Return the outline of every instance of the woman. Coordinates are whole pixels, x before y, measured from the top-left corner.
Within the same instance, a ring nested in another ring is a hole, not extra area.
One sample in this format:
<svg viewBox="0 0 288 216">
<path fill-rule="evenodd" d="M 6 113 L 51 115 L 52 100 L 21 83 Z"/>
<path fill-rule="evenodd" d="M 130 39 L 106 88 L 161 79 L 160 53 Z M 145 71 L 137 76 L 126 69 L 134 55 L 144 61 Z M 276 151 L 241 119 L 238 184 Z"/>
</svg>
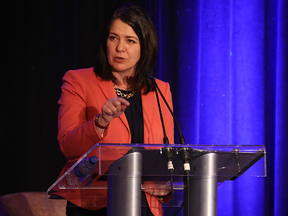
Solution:
<svg viewBox="0 0 288 216">
<path fill-rule="evenodd" d="M 58 133 L 58 139 L 61 151 L 70 162 L 63 169 L 61 175 L 71 166 L 71 162 L 77 159 L 86 152 L 96 143 L 163 143 L 163 132 L 153 83 L 142 71 L 152 71 L 155 65 L 157 53 L 157 35 L 149 16 L 140 8 L 134 5 L 122 6 L 115 11 L 108 23 L 103 35 L 102 45 L 99 52 L 98 62 L 94 68 L 81 69 L 67 72 L 63 78 L 62 92 L 59 100 Z M 99 208 L 106 205 L 107 191 L 98 191 L 97 202 L 102 204 L 92 209 L 93 201 L 87 200 L 89 190 L 75 192 L 73 196 L 62 194 L 68 201 L 68 206 L 75 206 L 96 210 L 97 214 L 93 211 L 92 215 L 100 215 L 107 210 Z M 173 119 L 162 99 L 160 100 L 167 136 L 171 144 L 174 142 L 174 132 Z M 157 197 L 146 195 L 150 210 L 142 215 L 163 215 L 163 211 Z M 172 108 L 172 99 L 169 84 L 156 79 L 158 85 L 169 104 Z M 128 151 L 124 149 L 111 156 L 115 161 Z M 67 215 L 74 215 L 69 211 L 80 211 L 91 212 L 80 208 L 67 208 Z M 98 156 L 98 151 L 94 150 L 91 154 Z M 98 176 L 94 181 L 98 180 L 102 176 Z"/>
</svg>

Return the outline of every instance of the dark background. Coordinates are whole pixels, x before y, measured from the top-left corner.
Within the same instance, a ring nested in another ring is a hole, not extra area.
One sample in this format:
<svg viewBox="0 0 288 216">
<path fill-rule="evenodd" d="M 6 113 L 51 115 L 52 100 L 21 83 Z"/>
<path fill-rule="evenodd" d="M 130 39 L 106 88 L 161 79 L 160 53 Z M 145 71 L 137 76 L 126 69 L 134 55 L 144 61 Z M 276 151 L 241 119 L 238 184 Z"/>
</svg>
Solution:
<svg viewBox="0 0 288 216">
<path fill-rule="evenodd" d="M 128 1 L 59 1 L 43 0 L 39 1 L 11 1 L 6 3 L 1 15 L 3 25 L 1 33 L 2 41 L 2 67 L 1 90 L 2 94 L 1 103 L 1 143 L 0 157 L 2 162 L 0 180 L 0 195 L 26 191 L 45 191 L 56 179 L 66 160 L 59 150 L 57 139 L 57 118 L 58 106 L 57 101 L 60 96 L 60 89 L 64 73 L 68 70 L 93 66 L 100 40 L 102 30 L 107 20 L 115 7 Z M 129 1 L 131 3 L 137 4 L 144 8 L 149 8 L 149 1 Z"/>
</svg>

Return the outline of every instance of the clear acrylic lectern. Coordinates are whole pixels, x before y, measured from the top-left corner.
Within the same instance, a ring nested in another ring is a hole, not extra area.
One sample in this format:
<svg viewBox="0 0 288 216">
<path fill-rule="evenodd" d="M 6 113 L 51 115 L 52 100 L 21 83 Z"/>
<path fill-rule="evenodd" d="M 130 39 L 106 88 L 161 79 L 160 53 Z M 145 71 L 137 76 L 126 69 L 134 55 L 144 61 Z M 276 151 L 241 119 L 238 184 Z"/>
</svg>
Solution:
<svg viewBox="0 0 288 216">
<path fill-rule="evenodd" d="M 80 203 L 82 207 L 91 207 L 95 206 L 104 207 L 102 203 L 92 202 L 97 199 L 92 191 L 99 190 L 108 190 L 107 207 L 109 216 L 141 216 L 141 197 L 142 191 L 156 196 L 163 197 L 171 194 L 171 182 L 173 186 L 173 191 L 179 190 L 183 190 L 183 201 L 174 202 L 174 207 L 180 207 L 183 202 L 183 216 L 216 216 L 217 212 L 217 185 L 227 180 L 234 180 L 241 175 L 264 177 L 266 176 L 266 151 L 263 145 L 256 146 L 246 145 L 185 145 L 175 144 L 171 145 L 163 144 L 109 144 L 97 143 L 76 162 L 47 190 L 47 205 L 50 205 L 49 200 L 55 198 L 64 197 L 67 195 L 72 198 L 75 191 L 83 191 L 82 197 L 89 189 L 87 194 L 89 202 Z M 97 173 L 93 174 L 79 186 L 73 187 L 67 184 L 66 177 L 82 160 L 90 156 L 95 150 L 99 159 Z M 164 158 L 167 148 L 172 155 L 171 159 L 174 167 L 172 177 L 167 168 L 167 159 Z M 190 166 L 190 172 L 184 172 L 183 163 L 183 157 L 180 156 L 184 150 L 188 157 L 188 163 Z M 119 151 L 124 152 L 123 156 L 114 161 L 109 155 Z M 97 181 L 93 178 L 102 175 Z"/>
</svg>

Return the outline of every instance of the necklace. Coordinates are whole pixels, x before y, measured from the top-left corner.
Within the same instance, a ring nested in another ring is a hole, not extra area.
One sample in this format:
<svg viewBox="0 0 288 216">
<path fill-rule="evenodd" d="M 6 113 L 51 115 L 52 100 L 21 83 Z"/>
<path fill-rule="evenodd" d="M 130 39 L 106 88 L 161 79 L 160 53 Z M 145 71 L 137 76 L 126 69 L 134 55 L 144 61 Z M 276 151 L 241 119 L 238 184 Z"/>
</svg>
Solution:
<svg viewBox="0 0 288 216">
<path fill-rule="evenodd" d="M 113 85 L 117 95 L 118 96 L 128 99 L 132 97 L 137 92 L 135 91 L 131 91 L 130 93 L 126 94 L 121 91 L 121 90 L 116 87 L 114 83 L 113 84 Z"/>
</svg>

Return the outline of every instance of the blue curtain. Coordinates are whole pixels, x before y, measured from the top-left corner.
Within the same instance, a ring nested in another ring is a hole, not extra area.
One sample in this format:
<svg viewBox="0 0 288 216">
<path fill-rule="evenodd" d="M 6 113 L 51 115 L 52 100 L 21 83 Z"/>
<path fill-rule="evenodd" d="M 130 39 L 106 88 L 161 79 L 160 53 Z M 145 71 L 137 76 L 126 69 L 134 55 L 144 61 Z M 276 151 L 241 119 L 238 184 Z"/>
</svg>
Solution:
<svg viewBox="0 0 288 216">
<path fill-rule="evenodd" d="M 175 113 L 178 119 L 187 143 L 194 144 L 265 145 L 267 150 L 267 177 L 263 178 L 249 177 L 241 177 L 234 181 L 223 183 L 218 189 L 218 215 L 224 216 L 251 215 L 288 215 L 288 167 L 288 161 L 285 153 L 288 151 L 287 101 L 288 97 L 287 86 L 287 33 L 288 23 L 287 18 L 288 10 L 286 1 L 282 0 L 201 0 L 197 1 L 185 0 L 176 1 L 156 1 L 154 11 L 158 15 L 154 19 L 160 40 L 159 62 L 155 71 L 157 76 L 166 81 L 170 82 L 173 95 Z M 175 142 L 179 139 L 176 131 Z"/>
</svg>

